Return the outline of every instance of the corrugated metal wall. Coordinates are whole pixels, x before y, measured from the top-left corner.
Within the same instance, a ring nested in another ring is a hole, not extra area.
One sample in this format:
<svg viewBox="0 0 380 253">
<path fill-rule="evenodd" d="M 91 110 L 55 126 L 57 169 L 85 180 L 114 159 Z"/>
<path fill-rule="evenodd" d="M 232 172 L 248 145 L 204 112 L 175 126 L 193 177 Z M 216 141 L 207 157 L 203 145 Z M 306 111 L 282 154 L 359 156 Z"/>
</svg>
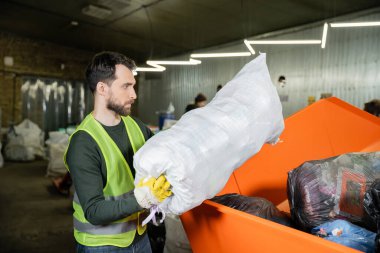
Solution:
<svg viewBox="0 0 380 253">
<path fill-rule="evenodd" d="M 308 96 L 315 96 L 318 101 L 322 93 L 330 93 L 362 109 L 364 103 L 374 98 L 380 98 L 380 27 L 340 28 L 333 28 L 329 27 L 326 48 L 321 50 L 320 45 L 270 45 L 254 46 L 255 50 L 267 53 L 267 62 L 273 82 L 278 88 L 279 93 L 288 96 L 288 101 L 283 103 L 284 116 L 288 116 L 308 105 Z M 249 57 L 202 59 L 202 64 L 195 66 L 167 66 L 167 70 L 162 73 L 141 73 L 139 77 L 138 112 L 140 117 L 144 122 L 157 125 L 157 118 L 156 111 L 165 110 L 171 101 L 175 107 L 177 119 L 183 114 L 186 105 L 191 102 L 198 92 L 202 92 L 211 100 L 215 94 L 217 85 L 226 83 L 249 61 L 256 56 Z M 248 39 L 274 39 L 278 40 L 293 39 L 322 39 L 323 22 L 306 26 L 254 37 Z M 344 16 L 327 22 L 380 21 L 380 9 L 375 9 L 370 11 Z M 204 52 L 217 52 L 248 51 L 242 41 L 215 48 L 202 50 Z M 280 75 L 286 76 L 287 84 L 283 89 L 277 85 L 277 80 Z M 185 60 L 189 59 L 189 53 L 175 58 Z"/>
</svg>

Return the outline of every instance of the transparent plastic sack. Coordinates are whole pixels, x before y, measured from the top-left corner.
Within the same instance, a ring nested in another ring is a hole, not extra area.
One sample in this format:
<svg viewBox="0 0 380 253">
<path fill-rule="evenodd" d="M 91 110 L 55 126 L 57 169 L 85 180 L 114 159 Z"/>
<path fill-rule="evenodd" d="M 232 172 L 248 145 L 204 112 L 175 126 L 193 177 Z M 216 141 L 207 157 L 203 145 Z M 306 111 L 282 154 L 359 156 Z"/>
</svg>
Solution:
<svg viewBox="0 0 380 253">
<path fill-rule="evenodd" d="M 328 240 L 334 242 L 368 253 L 375 253 L 375 240 L 376 234 L 372 232 L 360 227 L 350 223 L 350 222 L 343 220 L 337 220 L 325 223 L 317 227 L 312 229 L 311 233 Z"/>
<path fill-rule="evenodd" d="M 266 54 L 262 54 L 244 66 L 241 71 L 217 93 L 211 102 L 204 107 L 193 110 L 183 115 L 179 121 L 169 129 L 161 132 L 149 139 L 145 145 L 134 155 L 134 166 L 136 170 L 135 184 L 143 178 L 151 176 L 157 177 L 161 174 L 165 174 L 172 187 L 173 195 L 158 206 L 164 211 L 178 215 L 200 204 L 206 199 L 212 198 L 223 188 L 233 171 L 240 166 L 249 158 L 258 152 L 264 143 L 276 143 L 284 127 L 281 104 L 275 87 L 272 83 L 266 64 Z"/>
<path fill-rule="evenodd" d="M 291 219 L 285 213 L 280 211 L 274 204 L 266 199 L 258 197 L 253 197 L 245 196 L 237 194 L 227 194 L 215 197 L 211 200 L 213 201 L 232 208 L 238 210 L 272 221 L 286 226 L 292 227 Z"/>
<path fill-rule="evenodd" d="M 292 217 L 296 224 L 300 228 L 307 231 L 326 222 L 338 219 L 344 219 L 361 226 L 370 229 L 372 226 L 365 217 L 363 205 L 364 195 L 368 187 L 373 183 L 375 179 L 380 177 L 380 152 L 374 152 L 370 153 L 350 153 L 322 160 L 306 162 L 297 168 L 288 173 L 288 196 L 290 207 Z"/>
</svg>

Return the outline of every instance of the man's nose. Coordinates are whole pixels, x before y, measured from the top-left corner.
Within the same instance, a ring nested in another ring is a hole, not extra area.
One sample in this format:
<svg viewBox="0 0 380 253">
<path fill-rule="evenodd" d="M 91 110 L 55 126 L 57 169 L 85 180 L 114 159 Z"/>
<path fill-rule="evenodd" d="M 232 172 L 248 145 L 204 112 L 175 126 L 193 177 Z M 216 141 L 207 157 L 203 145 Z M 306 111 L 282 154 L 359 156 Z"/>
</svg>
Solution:
<svg viewBox="0 0 380 253">
<path fill-rule="evenodd" d="M 132 99 L 136 99 L 137 98 L 137 94 L 135 90 L 136 89 L 132 89 L 132 91 L 130 95 L 131 100 Z"/>
</svg>

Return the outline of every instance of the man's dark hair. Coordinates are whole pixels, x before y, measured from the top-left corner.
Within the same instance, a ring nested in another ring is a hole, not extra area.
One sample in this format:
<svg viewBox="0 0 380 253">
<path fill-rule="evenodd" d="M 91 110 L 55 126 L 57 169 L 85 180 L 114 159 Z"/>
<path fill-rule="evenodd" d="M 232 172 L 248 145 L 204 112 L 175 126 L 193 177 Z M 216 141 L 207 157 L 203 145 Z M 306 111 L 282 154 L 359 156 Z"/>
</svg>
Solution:
<svg viewBox="0 0 380 253">
<path fill-rule="evenodd" d="M 206 101 L 207 99 L 205 95 L 201 93 L 199 93 L 195 98 L 194 100 L 195 104 L 199 102 Z"/>
<path fill-rule="evenodd" d="M 94 93 L 98 82 L 103 82 L 108 84 L 112 82 L 116 79 L 115 74 L 116 69 L 116 65 L 120 64 L 123 65 L 132 71 L 136 68 L 135 62 L 124 55 L 116 52 L 110 52 L 104 51 L 106 52 L 101 52 L 95 55 L 89 65 L 88 65 L 85 73 L 86 77 L 86 81 L 92 93 Z"/>
<path fill-rule="evenodd" d="M 280 82 L 284 80 L 285 80 L 285 76 L 281 75 L 280 77 L 279 75 L 278 82 Z"/>
</svg>

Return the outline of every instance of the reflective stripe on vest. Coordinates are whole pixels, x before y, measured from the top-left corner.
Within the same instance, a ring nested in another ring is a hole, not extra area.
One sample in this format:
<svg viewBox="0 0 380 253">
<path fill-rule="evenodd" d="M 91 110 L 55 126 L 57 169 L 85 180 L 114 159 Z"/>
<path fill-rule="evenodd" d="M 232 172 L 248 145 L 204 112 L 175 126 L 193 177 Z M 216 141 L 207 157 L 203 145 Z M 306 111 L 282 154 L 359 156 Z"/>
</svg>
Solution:
<svg viewBox="0 0 380 253">
<path fill-rule="evenodd" d="M 129 196 L 134 194 L 133 191 L 129 191 L 131 192 L 128 192 L 124 194 L 117 196 L 107 196 L 106 195 L 105 200 L 116 200 L 125 199 L 129 197 Z M 80 204 L 79 199 L 75 191 L 73 199 L 74 203 L 75 201 L 79 206 Z"/>
<path fill-rule="evenodd" d="M 93 225 L 90 223 L 83 223 L 78 220 L 75 217 L 73 218 L 74 222 L 74 226 L 76 230 L 96 235 L 110 235 L 123 233 L 128 232 L 134 230 L 136 230 L 136 225 L 137 221 L 135 220 L 130 221 L 121 223 L 113 223 L 109 225 L 104 226 L 102 225 Z"/>
<path fill-rule="evenodd" d="M 107 180 L 106 185 L 103 189 L 105 200 L 117 200 L 126 198 L 133 193 L 134 185 L 134 180 L 128 164 L 116 144 L 101 125 L 100 123 L 95 120 L 91 113 L 89 114 L 80 125 L 70 138 L 78 131 L 85 131 L 95 140 L 99 147 L 106 163 L 107 173 Z M 140 235 L 145 231 L 145 227 L 141 227 L 139 223 L 139 214 L 134 214 L 115 222 L 105 225 L 93 225 L 86 220 L 77 195 L 76 193 L 73 200 L 74 214 L 74 235 L 77 241 L 82 244 L 88 246 L 113 245 L 121 247 L 125 247 L 132 243 L 136 229 Z M 134 120 L 130 116 L 122 118 L 134 153 L 146 142 L 140 128 Z M 64 154 L 66 167 L 66 153 Z"/>
</svg>

